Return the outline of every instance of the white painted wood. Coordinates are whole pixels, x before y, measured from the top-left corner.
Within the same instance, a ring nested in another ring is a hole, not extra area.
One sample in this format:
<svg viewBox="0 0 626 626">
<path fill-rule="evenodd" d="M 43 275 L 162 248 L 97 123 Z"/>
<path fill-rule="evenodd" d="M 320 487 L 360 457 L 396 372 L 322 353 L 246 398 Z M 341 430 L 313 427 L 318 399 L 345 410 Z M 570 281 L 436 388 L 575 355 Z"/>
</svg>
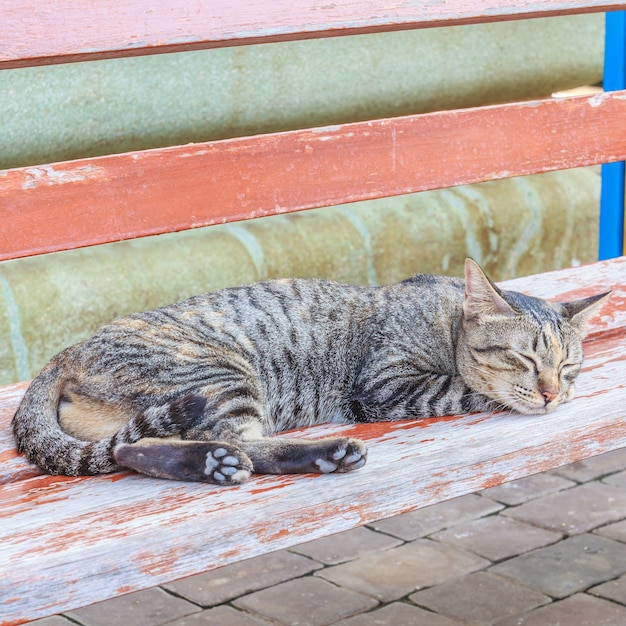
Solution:
<svg viewBox="0 0 626 626">
<path fill-rule="evenodd" d="M 304 437 L 346 432 L 369 441 L 370 452 L 367 466 L 353 474 L 314 476 L 255 477 L 238 488 L 219 488 L 157 480 L 129 474 L 89 478 L 45 477 L 15 454 L 8 424 L 26 385 L 13 385 L 0 389 L 0 624 L 5 625 L 45 616 L 218 567 L 231 562 L 286 547 L 554 467 L 626 445 L 626 258 L 589 266 L 515 280 L 503 286 L 542 296 L 574 298 L 614 288 L 612 301 L 592 325 L 591 340 L 586 343 L 586 363 L 579 379 L 577 399 L 548 416 L 476 415 L 407 422 L 339 427 L 323 426 L 305 431 Z"/>
</svg>

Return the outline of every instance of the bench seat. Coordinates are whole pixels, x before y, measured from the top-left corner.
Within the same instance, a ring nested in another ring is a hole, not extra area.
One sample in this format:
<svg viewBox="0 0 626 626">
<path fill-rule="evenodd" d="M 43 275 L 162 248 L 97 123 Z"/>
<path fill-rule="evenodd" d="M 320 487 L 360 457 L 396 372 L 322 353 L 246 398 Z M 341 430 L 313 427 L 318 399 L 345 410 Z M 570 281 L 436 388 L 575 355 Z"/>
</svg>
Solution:
<svg viewBox="0 0 626 626">
<path fill-rule="evenodd" d="M 341 426 L 320 426 L 300 431 L 307 437 L 342 432 L 367 440 L 370 450 L 367 466 L 355 473 L 339 475 L 255 476 L 241 487 L 223 488 L 153 479 L 126 472 L 97 477 L 45 476 L 16 453 L 9 423 L 27 384 L 23 383 L 0 387 L 0 617 L 3 626 L 84 606 L 108 598 L 149 587 L 330 534 L 626 446 L 626 257 L 509 281 L 502 286 L 564 301 L 613 289 L 611 300 L 593 322 L 585 348 L 586 358 L 574 401 L 545 417 L 504 414 L 478 414 L 411 421 Z"/>
</svg>

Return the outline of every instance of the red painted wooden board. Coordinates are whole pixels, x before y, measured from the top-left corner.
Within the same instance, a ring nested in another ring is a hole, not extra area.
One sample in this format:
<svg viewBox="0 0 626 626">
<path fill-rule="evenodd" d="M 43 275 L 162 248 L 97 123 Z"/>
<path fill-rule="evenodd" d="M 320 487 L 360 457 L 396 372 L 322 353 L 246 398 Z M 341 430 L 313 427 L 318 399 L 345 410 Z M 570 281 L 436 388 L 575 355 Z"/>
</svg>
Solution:
<svg viewBox="0 0 626 626">
<path fill-rule="evenodd" d="M 626 159 L 626 90 L 585 97 L 554 99 L 440 112 L 211 142 L 2 171 L 0 175 L 0 259 L 11 258 L 304 209 L 565 168 Z"/>
<path fill-rule="evenodd" d="M 273 41 L 385 31 L 422 27 L 607 10 L 626 8 L 626 3 L 606 0 L 448 0 L 444 3 L 440 0 L 389 0 L 378 2 L 367 0 L 341 0 L 334 2 L 314 0 L 276 0 L 269 2 L 254 0 L 196 0 L 192 1 L 168 0 L 99 0 L 86 6 L 84 0 L 66 0 L 27 2 L 0 0 L 0 67 L 16 67 L 161 52 L 167 52 Z"/>
<path fill-rule="evenodd" d="M 589 266 L 510 281 L 502 286 L 538 295 L 569 299 L 613 289 L 610 303 L 594 321 L 575 400 L 547 416 L 484 414 L 407 422 L 308 429 L 306 436 L 344 431 L 369 441 L 368 465 L 349 475 L 255 477 L 239 488 L 220 488 L 158 480 L 125 473 L 93 478 L 45 477 L 16 454 L 8 425 L 26 384 L 0 388 L 0 624 L 5 626 L 49 615 L 207 570 L 245 558 L 280 549 L 551 468 L 626 445 L 626 257 Z"/>
</svg>

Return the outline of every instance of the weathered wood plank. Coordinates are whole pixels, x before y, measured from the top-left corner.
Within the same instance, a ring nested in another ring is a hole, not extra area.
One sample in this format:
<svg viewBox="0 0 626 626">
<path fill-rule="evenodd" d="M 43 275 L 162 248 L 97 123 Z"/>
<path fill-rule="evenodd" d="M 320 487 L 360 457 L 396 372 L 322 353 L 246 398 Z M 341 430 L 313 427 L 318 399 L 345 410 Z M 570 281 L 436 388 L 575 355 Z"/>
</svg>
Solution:
<svg viewBox="0 0 626 626">
<path fill-rule="evenodd" d="M 11 624 L 68 609 L 182 577 L 450 498 L 626 445 L 626 351 L 626 258 L 580 268 L 512 281 L 503 285 L 539 295 L 569 299 L 612 288 L 616 291 L 611 305 L 592 325 L 592 340 L 586 343 L 586 363 L 579 380 L 577 398 L 547 417 L 494 414 L 394 423 L 307 429 L 303 437 L 343 431 L 370 441 L 368 465 L 351 475 L 256 477 L 240 488 L 228 489 L 155 480 L 125 473 L 88 479 L 29 475 L 0 487 L 0 624 Z M 5 459 L 11 445 L 7 422 L 18 401 L 24 385 L 5 387 L 0 405 L 0 459 Z M 81 583 L 88 576 L 93 584 Z"/>
<path fill-rule="evenodd" d="M 626 90 L 598 95 L 471 108 L 234 139 L 8 170 L 0 172 L 0 211 L 4 219 L 0 231 L 0 260 L 255 217 L 513 176 L 626 159 L 626 135 L 623 130 L 626 113 Z"/>
<path fill-rule="evenodd" d="M 155 53 L 298 39 L 366 33 L 435 26 L 612 10 L 626 7 L 626 2 L 592 0 L 582 3 L 570 0 L 424 0 L 417 4 L 409 0 L 397 0 L 373 3 L 368 0 L 345 0 L 330 3 L 313 0 L 276 0 L 271 3 L 246 0 L 227 2 L 216 0 L 185 2 L 166 0 L 155 3 L 148 0 L 103 0 L 89 5 L 88 11 L 81 0 L 65 0 L 53 3 L 0 1 L 0 18 L 3 33 L 0 54 L 0 68 L 17 67 Z"/>
</svg>

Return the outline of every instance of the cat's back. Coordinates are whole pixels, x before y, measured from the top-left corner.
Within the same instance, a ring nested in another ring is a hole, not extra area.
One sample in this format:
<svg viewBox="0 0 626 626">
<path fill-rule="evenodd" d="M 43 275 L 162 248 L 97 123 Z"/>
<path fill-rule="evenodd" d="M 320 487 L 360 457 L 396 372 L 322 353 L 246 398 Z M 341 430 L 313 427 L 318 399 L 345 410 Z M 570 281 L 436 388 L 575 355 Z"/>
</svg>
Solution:
<svg viewBox="0 0 626 626">
<path fill-rule="evenodd" d="M 118 354 L 125 353 L 127 362 L 132 354 L 153 350 L 164 353 L 180 351 L 183 346 L 191 354 L 201 355 L 203 350 L 220 348 L 246 352 L 249 356 L 255 353 L 274 351 L 282 345 L 289 345 L 293 351 L 312 350 L 316 352 L 322 346 L 339 348 L 357 332 L 362 333 L 375 313 L 378 288 L 362 287 L 317 279 L 278 279 L 229 288 L 200 295 L 162 307 L 125 316 L 103 327 L 91 337 L 76 346 L 76 356 L 108 351 L 113 347 Z"/>
<path fill-rule="evenodd" d="M 427 332 L 432 324 L 448 326 L 457 318 L 462 303 L 464 290 L 464 281 L 460 278 L 426 274 L 417 274 L 397 284 L 382 289 L 375 299 L 379 301 L 376 308 L 385 310 L 384 319 L 392 323 L 418 325 L 423 327 Z"/>
<path fill-rule="evenodd" d="M 409 321 L 418 318 L 442 317 L 444 323 L 449 323 L 449 319 L 458 309 L 462 300 L 464 283 L 461 279 L 427 274 L 417 274 L 399 283 L 385 286 L 369 287 L 345 284 L 319 279 L 282 279 L 266 281 L 206 294 L 177 305 L 173 305 L 174 309 L 180 308 L 182 315 L 189 315 L 189 311 L 197 310 L 201 321 L 216 327 L 222 325 L 232 332 L 237 329 L 263 337 L 273 329 L 277 333 L 308 331 L 314 333 L 342 334 L 355 327 L 361 329 L 360 337 L 365 338 L 365 331 L 382 328 L 390 318 Z"/>
<path fill-rule="evenodd" d="M 284 342 L 301 349 L 314 349 L 319 345 L 336 350 L 356 338 L 364 344 L 370 334 L 378 332 L 389 324 L 413 326 L 416 321 L 448 325 L 462 298 L 463 280 L 426 274 L 419 274 L 396 284 L 377 287 L 358 286 L 319 279 L 276 279 L 211 292 L 160 308 L 133 315 L 118 321 L 122 331 L 157 337 L 171 335 L 174 340 L 217 341 L 224 346 L 230 343 L 242 346 L 254 345 L 263 349 Z"/>
<path fill-rule="evenodd" d="M 220 345 L 274 344 L 282 339 L 294 345 L 299 343 L 336 342 L 351 338 L 355 332 L 364 341 L 368 332 L 373 332 L 391 320 L 401 324 L 417 318 L 436 316 L 457 305 L 464 283 L 456 279 L 420 274 L 394 285 L 378 287 L 365 287 L 318 279 L 276 279 L 210 292 L 162 307 L 125 316 L 105 326 L 79 345 L 89 351 L 108 345 L 163 344 L 169 342 L 202 344 L 216 342 Z"/>
<path fill-rule="evenodd" d="M 325 330 L 331 334 L 345 332 L 347 328 L 372 316 L 375 309 L 375 288 L 362 287 L 318 279 L 277 279 L 227 289 L 202 295 L 161 310 L 189 323 L 196 323 L 199 329 L 223 330 L 229 333 L 240 331 L 250 337 L 277 339 L 279 335 L 308 331 L 319 333 Z"/>
</svg>

